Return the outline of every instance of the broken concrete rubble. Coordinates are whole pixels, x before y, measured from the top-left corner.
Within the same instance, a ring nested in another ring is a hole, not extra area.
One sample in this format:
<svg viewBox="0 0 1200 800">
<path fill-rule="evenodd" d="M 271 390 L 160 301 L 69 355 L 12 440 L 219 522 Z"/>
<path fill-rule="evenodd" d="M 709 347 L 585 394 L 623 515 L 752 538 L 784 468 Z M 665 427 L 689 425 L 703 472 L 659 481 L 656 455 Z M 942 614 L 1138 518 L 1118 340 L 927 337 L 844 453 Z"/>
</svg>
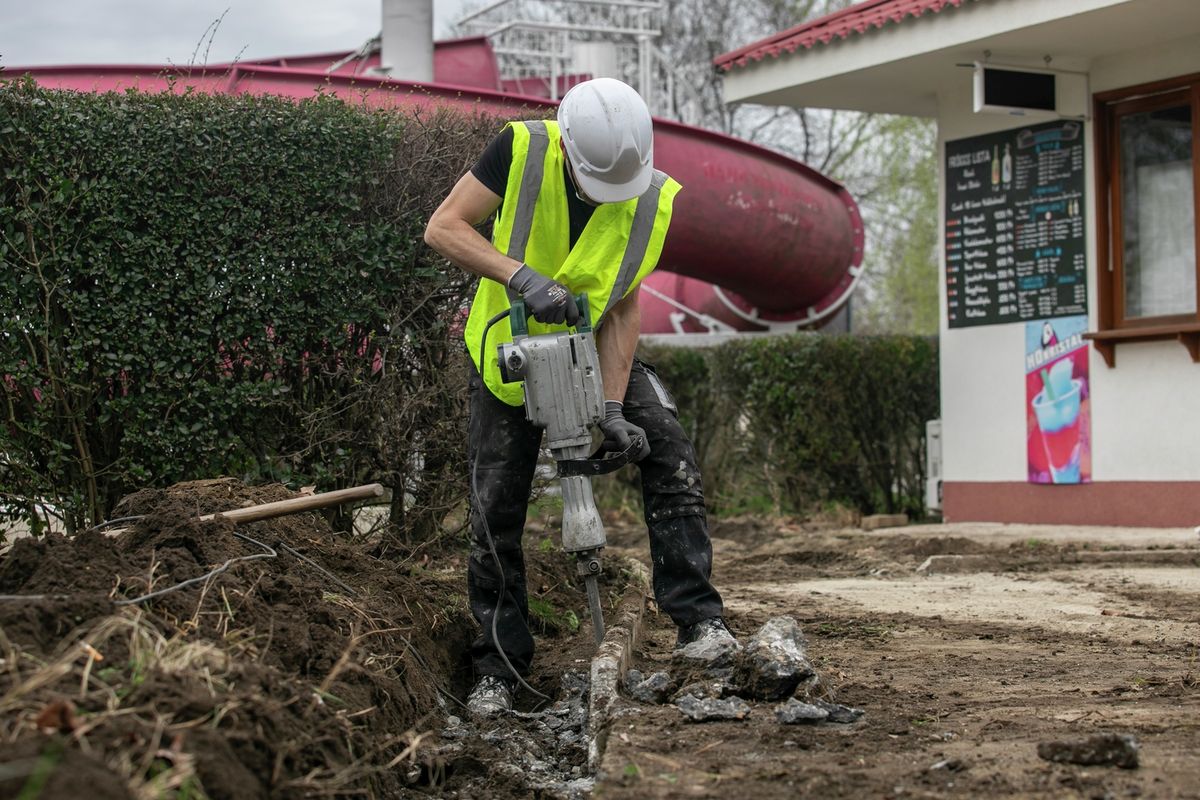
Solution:
<svg viewBox="0 0 1200 800">
<path fill-rule="evenodd" d="M 632 698 L 641 702 L 655 704 L 663 704 L 676 686 L 668 672 L 659 671 L 646 676 L 636 669 L 629 669 L 626 678 L 626 689 Z"/>
<path fill-rule="evenodd" d="M 627 674 L 625 689 L 632 698 L 644 703 L 663 704 L 669 697 L 692 720 L 743 718 L 735 714 L 750 707 L 738 698 L 757 700 L 783 700 L 806 682 L 810 693 L 819 680 L 805 653 L 805 640 L 798 624 L 792 617 L 776 617 L 769 620 L 750 639 L 744 648 L 725 642 L 697 642 L 677 650 L 672 657 L 673 668 L 688 681 L 671 695 L 677 683 L 669 673 L 660 671 L 647 676 L 633 668 Z M 863 716 L 864 710 L 817 699 L 805 701 L 793 698 L 775 708 L 776 716 L 782 724 L 854 723 Z"/>
<path fill-rule="evenodd" d="M 742 699 L 735 697 L 723 700 L 713 699 L 703 699 L 690 695 L 685 695 L 674 703 L 686 717 L 695 722 L 703 722 L 721 720 L 744 720 L 751 714 L 751 707 Z"/>
<path fill-rule="evenodd" d="M 827 712 L 828 716 L 828 721 L 832 723 L 847 724 L 855 722 L 865 714 L 863 709 L 854 708 L 817 699 L 810 702 L 815 706 Z"/>
<path fill-rule="evenodd" d="M 694 642 L 676 650 L 672 657 L 673 667 L 680 673 L 698 673 L 715 678 L 728 678 L 732 676 L 736 660 L 742 646 L 734 640 L 710 640 Z"/>
<path fill-rule="evenodd" d="M 815 724 L 825 721 L 829 715 L 828 711 L 815 705 L 790 698 L 787 702 L 776 707 L 775 714 L 779 722 L 783 724 Z"/>
<path fill-rule="evenodd" d="M 805 654 L 805 640 L 798 624 L 792 617 L 776 617 L 767 621 L 749 641 L 736 660 L 733 677 L 739 693 L 752 699 L 772 701 L 790 696 L 802 682 L 816 675 Z"/>
<path fill-rule="evenodd" d="M 724 680 L 716 679 L 696 681 L 687 684 L 674 693 L 673 700 L 677 700 L 688 694 L 703 699 L 709 698 L 714 699 L 724 698 L 733 695 L 733 686 Z"/>
<path fill-rule="evenodd" d="M 482 742 L 485 751 L 495 756 L 492 768 L 495 773 L 528 788 L 532 795 L 565 800 L 582 800 L 590 795 L 594 780 L 587 775 L 587 696 L 589 685 L 587 673 L 567 672 L 561 679 L 560 699 L 542 711 L 532 712 L 514 711 L 481 723 L 447 714 L 441 736 L 444 743 L 432 751 L 432 755 L 451 770 L 476 763 Z M 494 779 L 485 772 L 479 776 L 478 790 L 487 793 L 487 781 Z"/>
<path fill-rule="evenodd" d="M 783 724 L 815 724 L 823 722 L 842 724 L 853 723 L 863 716 L 864 710 L 818 700 L 802 701 L 792 698 L 775 708 L 776 718 Z"/>
</svg>

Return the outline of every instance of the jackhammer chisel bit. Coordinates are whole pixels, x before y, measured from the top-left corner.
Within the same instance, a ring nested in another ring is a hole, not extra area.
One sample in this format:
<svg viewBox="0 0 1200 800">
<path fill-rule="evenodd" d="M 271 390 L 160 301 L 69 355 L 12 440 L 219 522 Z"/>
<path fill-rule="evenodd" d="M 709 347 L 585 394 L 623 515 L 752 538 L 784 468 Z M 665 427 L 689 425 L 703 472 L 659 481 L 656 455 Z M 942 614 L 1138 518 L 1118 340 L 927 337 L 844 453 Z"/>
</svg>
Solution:
<svg viewBox="0 0 1200 800">
<path fill-rule="evenodd" d="M 601 570 L 601 565 L 598 553 L 580 554 L 578 558 L 578 571 L 583 577 L 585 583 L 590 613 L 592 621 L 594 637 L 597 644 L 602 642 L 605 631 L 598 581 Z"/>
</svg>

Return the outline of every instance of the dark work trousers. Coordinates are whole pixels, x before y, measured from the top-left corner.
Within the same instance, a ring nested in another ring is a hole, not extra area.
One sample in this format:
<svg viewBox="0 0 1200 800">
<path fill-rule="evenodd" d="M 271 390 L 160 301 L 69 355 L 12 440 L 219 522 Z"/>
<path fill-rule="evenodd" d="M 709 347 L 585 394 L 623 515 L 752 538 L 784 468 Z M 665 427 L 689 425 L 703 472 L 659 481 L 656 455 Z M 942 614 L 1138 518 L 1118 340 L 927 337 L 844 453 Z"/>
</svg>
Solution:
<svg viewBox="0 0 1200 800">
<path fill-rule="evenodd" d="M 492 642 L 491 627 L 502 582 L 479 518 L 484 514 L 503 570 L 505 594 L 497 624 L 497 639 L 516 670 L 527 675 L 533 655 L 534 642 L 528 626 L 527 592 L 522 537 L 531 485 L 543 432 L 527 421 L 524 406 L 512 407 L 493 396 L 471 365 L 468 384 L 470 412 L 468 458 L 476 473 L 476 500 L 472 509 L 472 549 L 468 566 L 468 592 L 472 612 L 482 629 L 471 650 L 477 675 L 512 676 Z M 634 360 L 623 407 L 626 419 L 646 431 L 652 453 L 639 464 L 653 567 L 653 588 L 658 605 L 680 627 L 723 614 L 722 599 L 710 582 L 712 552 L 706 522 L 702 484 L 694 448 L 677 420 L 673 401 L 649 365 Z"/>
</svg>

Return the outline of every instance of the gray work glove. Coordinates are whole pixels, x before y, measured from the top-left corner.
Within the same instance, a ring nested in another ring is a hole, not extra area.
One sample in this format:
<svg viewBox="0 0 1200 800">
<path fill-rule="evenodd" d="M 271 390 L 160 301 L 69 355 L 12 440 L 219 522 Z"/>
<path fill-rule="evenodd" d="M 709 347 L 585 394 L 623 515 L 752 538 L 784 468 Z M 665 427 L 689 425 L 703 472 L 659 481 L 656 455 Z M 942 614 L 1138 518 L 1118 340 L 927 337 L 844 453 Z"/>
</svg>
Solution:
<svg viewBox="0 0 1200 800">
<path fill-rule="evenodd" d="M 623 453 L 631 447 L 636 437 L 641 444 L 631 458 L 634 462 L 640 461 L 650 454 L 651 450 L 644 430 L 625 419 L 623 415 L 623 403 L 616 401 L 605 401 L 605 415 L 598 425 L 604 436 L 603 449 L 612 452 Z"/>
<path fill-rule="evenodd" d="M 546 324 L 561 324 L 565 321 L 569 326 L 576 326 L 580 320 L 579 310 L 569 290 L 561 284 L 538 273 L 524 263 L 509 280 L 508 286 L 523 298 L 529 311 L 536 321 Z"/>
</svg>

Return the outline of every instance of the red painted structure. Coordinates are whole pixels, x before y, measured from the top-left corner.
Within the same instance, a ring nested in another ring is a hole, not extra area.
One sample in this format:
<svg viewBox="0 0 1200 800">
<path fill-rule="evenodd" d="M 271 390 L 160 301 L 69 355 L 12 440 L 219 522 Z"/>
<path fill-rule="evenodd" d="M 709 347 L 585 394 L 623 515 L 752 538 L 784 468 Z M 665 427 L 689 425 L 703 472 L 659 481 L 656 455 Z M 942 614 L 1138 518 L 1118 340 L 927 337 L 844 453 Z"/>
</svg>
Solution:
<svg viewBox="0 0 1200 800">
<path fill-rule="evenodd" d="M 703 331 L 694 321 L 671 321 L 678 309 L 655 296 L 656 291 L 740 330 L 755 330 L 775 324 L 817 326 L 844 305 L 857 279 L 862 258 L 863 229 L 857 206 L 844 187 L 803 164 L 741 140 L 667 120 L 655 120 L 655 163 L 683 184 L 660 266 L 667 274 L 654 274 L 643 297 L 643 333 Z M 436 44 L 434 84 L 393 81 L 365 73 L 379 62 L 375 54 L 334 53 L 186 69 L 176 67 L 96 65 L 6 69 L 8 75 L 29 73 L 43 86 L 88 92 L 129 89 L 183 92 L 188 86 L 203 92 L 271 94 L 297 98 L 311 97 L 316 88 L 372 107 L 399 108 L 444 105 L 512 115 L 518 112 L 540 117 L 551 115 L 556 104 L 545 98 L 503 92 L 490 45 L 482 37 Z"/>
<path fill-rule="evenodd" d="M 775 57 L 802 48 L 806 49 L 865 32 L 870 28 L 881 28 L 888 24 L 899 24 L 909 17 L 917 18 L 927 13 L 937 13 L 948 7 L 957 8 L 965 2 L 978 0 L 866 0 L 847 8 L 806 22 L 715 58 L 713 64 L 724 72 L 768 57 Z"/>
</svg>

